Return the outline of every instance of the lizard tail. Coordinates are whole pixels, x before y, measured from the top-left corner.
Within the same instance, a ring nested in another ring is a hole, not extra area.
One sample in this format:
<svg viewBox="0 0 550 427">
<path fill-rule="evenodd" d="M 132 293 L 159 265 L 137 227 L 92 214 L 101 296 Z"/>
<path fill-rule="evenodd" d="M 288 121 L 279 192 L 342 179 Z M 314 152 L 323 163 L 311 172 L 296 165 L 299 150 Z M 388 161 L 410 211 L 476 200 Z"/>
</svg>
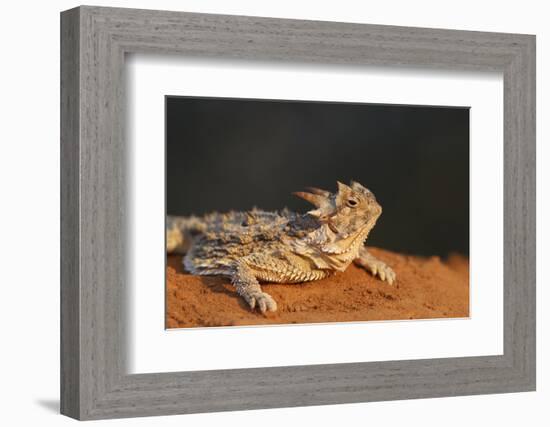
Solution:
<svg viewBox="0 0 550 427">
<path fill-rule="evenodd" d="M 174 216 L 168 215 L 166 221 L 166 247 L 167 253 L 176 253 L 183 254 L 187 253 L 190 247 L 193 235 L 199 233 L 205 229 L 205 223 L 201 218 L 193 216 L 188 217 Z"/>
</svg>

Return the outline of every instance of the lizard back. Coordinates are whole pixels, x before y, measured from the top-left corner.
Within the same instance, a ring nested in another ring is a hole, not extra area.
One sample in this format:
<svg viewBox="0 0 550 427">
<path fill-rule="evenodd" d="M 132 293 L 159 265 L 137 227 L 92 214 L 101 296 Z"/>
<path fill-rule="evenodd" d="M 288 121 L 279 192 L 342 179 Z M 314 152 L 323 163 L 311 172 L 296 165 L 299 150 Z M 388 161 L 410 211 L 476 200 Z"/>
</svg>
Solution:
<svg viewBox="0 0 550 427">
<path fill-rule="evenodd" d="M 281 240 L 284 237 L 301 237 L 309 231 L 318 227 L 318 222 L 307 216 L 298 214 L 285 209 L 277 212 L 271 212 L 255 209 L 245 212 L 212 213 L 200 218 L 188 218 L 186 224 L 180 224 L 179 228 L 184 229 L 191 242 L 190 248 L 184 259 L 184 268 L 192 274 L 209 275 L 229 275 L 233 273 L 235 260 L 254 253 L 267 251 L 272 252 L 284 246 Z"/>
</svg>

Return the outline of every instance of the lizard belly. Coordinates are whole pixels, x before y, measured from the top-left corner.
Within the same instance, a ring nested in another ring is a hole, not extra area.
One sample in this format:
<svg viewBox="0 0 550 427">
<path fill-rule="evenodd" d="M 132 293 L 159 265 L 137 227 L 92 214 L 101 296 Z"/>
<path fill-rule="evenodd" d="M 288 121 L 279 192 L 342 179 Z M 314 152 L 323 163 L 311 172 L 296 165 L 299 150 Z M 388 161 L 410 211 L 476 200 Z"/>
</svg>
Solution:
<svg viewBox="0 0 550 427">
<path fill-rule="evenodd" d="M 258 279 L 265 282 L 282 283 L 298 283 L 318 280 L 326 277 L 330 275 L 330 271 L 321 269 L 312 268 L 311 264 L 306 260 L 293 254 L 286 254 L 282 256 L 269 255 L 260 253 L 247 256 L 244 260 L 249 267 L 253 268 Z"/>
<path fill-rule="evenodd" d="M 263 270 L 256 270 L 258 279 L 263 282 L 282 283 L 300 283 L 318 280 L 326 277 L 331 274 L 327 271 L 319 270 L 314 270 L 307 272 L 291 270 L 281 271 L 270 271 L 261 269 Z"/>
</svg>

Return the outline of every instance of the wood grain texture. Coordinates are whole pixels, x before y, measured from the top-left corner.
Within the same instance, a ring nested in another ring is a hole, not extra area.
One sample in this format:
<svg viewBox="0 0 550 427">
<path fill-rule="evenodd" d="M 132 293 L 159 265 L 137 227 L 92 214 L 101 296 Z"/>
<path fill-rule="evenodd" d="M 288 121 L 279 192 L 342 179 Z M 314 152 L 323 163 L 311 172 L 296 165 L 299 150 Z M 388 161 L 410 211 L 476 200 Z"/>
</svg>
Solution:
<svg viewBox="0 0 550 427">
<path fill-rule="evenodd" d="M 80 413 L 80 385 L 79 376 L 80 372 L 79 341 L 80 337 L 79 328 L 80 323 L 79 252 L 79 171 L 80 167 L 79 154 L 79 101 L 80 91 L 78 75 L 80 66 L 79 59 L 79 10 L 71 10 L 64 14 L 61 21 L 61 76 L 62 99 L 60 115 L 61 119 L 61 134 L 60 162 L 62 166 L 61 177 L 61 245 L 61 340 L 61 376 L 60 380 L 61 390 L 61 412 L 73 417 L 78 417 Z"/>
<path fill-rule="evenodd" d="M 311 405 L 535 390 L 535 36 L 416 28 L 108 8 L 82 7 L 62 13 L 62 116 L 62 269 L 62 366 L 61 390 L 62 413 L 78 419 L 93 419 Z M 128 227 L 125 221 L 127 209 L 127 149 L 124 133 L 125 105 L 124 56 L 128 53 L 172 54 L 201 57 L 330 64 L 355 68 L 367 64 L 425 68 L 500 71 L 504 73 L 504 260 L 504 355 L 497 356 L 265 368 L 129 375 L 125 369 L 126 349 L 125 299 L 130 272 L 127 263 Z"/>
</svg>

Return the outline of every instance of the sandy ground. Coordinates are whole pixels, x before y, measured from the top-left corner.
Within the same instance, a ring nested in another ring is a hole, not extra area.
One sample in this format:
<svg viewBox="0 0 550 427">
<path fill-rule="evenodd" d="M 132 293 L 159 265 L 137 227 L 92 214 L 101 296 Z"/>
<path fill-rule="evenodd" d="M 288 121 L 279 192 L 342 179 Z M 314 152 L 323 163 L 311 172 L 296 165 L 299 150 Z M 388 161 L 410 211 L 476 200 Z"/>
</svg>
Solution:
<svg viewBox="0 0 550 427">
<path fill-rule="evenodd" d="M 166 296 L 166 328 L 177 328 L 215 326 L 334 322 L 381 320 L 469 317 L 469 268 L 468 259 L 460 256 L 452 256 L 444 262 L 438 257 L 425 258 L 403 255 L 371 247 L 372 254 L 391 266 L 397 274 L 397 283 L 392 286 L 373 277 L 363 269 L 352 265 L 344 272 L 323 280 L 300 284 L 263 284 L 263 289 L 277 301 L 279 311 L 264 315 L 251 311 L 226 278 L 188 275 L 182 269 L 181 256 L 168 256 Z"/>
</svg>

